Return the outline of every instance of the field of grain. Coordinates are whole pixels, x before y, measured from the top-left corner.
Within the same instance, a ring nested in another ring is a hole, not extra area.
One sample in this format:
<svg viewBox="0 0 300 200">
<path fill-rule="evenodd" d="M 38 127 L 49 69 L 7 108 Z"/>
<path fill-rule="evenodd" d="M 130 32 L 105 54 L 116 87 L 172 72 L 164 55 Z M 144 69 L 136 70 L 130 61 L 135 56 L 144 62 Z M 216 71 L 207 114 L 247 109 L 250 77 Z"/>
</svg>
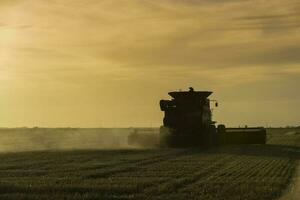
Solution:
<svg viewBox="0 0 300 200">
<path fill-rule="evenodd" d="M 283 129 L 269 129 L 268 134 L 268 145 L 262 145 L 226 146 L 210 149 L 195 148 L 183 149 L 105 149 L 91 150 L 77 149 L 73 150 L 59 149 L 33 149 L 38 151 L 29 151 L 29 146 L 25 152 L 17 151 L 1 151 L 0 156 L 0 199 L 163 199 L 203 199 L 207 200 L 220 199 L 234 199 L 257 200 L 276 199 L 289 190 L 289 184 L 296 170 L 300 157 L 300 137 L 299 130 Z M 95 147 L 95 137 L 91 142 L 91 148 Z M 12 140 L 10 145 L 14 145 Z M 88 148 L 87 144 L 83 148 Z"/>
</svg>

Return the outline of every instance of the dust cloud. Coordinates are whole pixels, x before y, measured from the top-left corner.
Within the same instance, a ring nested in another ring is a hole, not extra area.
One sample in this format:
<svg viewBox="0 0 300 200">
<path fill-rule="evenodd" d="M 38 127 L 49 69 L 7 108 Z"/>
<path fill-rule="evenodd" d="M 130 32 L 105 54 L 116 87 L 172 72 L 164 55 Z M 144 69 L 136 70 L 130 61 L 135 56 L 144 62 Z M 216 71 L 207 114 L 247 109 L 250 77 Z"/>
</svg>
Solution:
<svg viewBox="0 0 300 200">
<path fill-rule="evenodd" d="M 133 129 L 129 128 L 101 128 L 93 129 L 71 128 L 16 128 L 12 129 L 0 128 L 0 152 L 10 152 L 29 151 L 52 150 L 68 150 L 91 149 L 112 149 L 129 148 L 133 148 L 133 146 L 128 145 L 128 137 Z"/>
</svg>

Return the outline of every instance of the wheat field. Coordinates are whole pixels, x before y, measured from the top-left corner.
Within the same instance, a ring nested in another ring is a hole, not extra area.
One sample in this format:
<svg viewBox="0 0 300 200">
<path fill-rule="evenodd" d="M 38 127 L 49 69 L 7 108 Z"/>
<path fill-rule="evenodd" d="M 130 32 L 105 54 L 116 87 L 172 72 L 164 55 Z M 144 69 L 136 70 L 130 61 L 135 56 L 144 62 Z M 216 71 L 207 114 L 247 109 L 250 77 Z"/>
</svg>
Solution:
<svg viewBox="0 0 300 200">
<path fill-rule="evenodd" d="M 299 130 L 281 129 L 268 129 L 268 145 L 240 145 L 224 146 L 207 149 L 200 148 L 176 149 L 145 149 L 125 148 L 122 143 L 122 148 L 96 148 L 95 138 L 90 140 L 82 139 L 85 144 L 80 146 L 80 140 L 75 144 L 82 148 L 63 149 L 51 144 L 34 149 L 34 143 L 30 143 L 32 149 L 16 139 L 8 142 L 7 131 L 1 130 L 1 136 L 5 135 L 5 144 L 1 143 L 2 147 L 7 147 L 0 154 L 0 199 L 130 199 L 231 199 L 262 200 L 279 198 L 283 194 L 289 191 L 289 186 L 298 164 L 300 156 L 300 137 Z M 15 149 L 9 149 L 8 145 L 14 145 Z M 37 142 L 45 142 L 45 138 Z M 27 136 L 31 134 L 27 129 Z M 25 151 L 23 146 L 28 147 Z M 87 141 L 91 143 L 90 148 Z"/>
</svg>

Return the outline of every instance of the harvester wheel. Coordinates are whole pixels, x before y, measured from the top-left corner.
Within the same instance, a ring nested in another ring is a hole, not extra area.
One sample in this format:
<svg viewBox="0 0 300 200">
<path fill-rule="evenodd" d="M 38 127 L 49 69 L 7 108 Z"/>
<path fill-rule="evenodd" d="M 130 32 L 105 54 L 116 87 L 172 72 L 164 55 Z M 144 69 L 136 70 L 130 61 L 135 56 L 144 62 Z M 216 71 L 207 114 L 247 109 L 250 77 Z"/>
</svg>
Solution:
<svg viewBox="0 0 300 200">
<path fill-rule="evenodd" d="M 215 145 L 217 144 L 218 140 L 217 134 L 217 130 L 215 125 L 210 125 L 209 128 L 209 144 L 210 146 Z"/>
<path fill-rule="evenodd" d="M 168 127 L 162 126 L 160 127 L 159 140 L 159 146 L 162 147 L 166 147 L 170 146 L 170 129 Z"/>
<path fill-rule="evenodd" d="M 224 124 L 219 124 L 217 130 L 218 128 L 218 133 L 222 133 L 221 134 L 226 132 L 226 128 Z"/>
</svg>

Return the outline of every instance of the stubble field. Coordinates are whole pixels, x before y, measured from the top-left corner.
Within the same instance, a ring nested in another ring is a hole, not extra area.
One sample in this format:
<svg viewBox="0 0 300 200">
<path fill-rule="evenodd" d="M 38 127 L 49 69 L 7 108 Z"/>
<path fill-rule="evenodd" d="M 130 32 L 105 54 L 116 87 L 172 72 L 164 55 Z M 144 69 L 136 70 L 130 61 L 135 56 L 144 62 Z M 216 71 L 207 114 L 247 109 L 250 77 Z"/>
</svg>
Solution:
<svg viewBox="0 0 300 200">
<path fill-rule="evenodd" d="M 300 130 L 284 129 L 268 129 L 268 145 L 262 145 L 226 146 L 209 149 L 196 148 L 182 149 L 141 149 L 127 148 L 122 142 L 118 142 L 121 148 L 117 149 L 96 149 L 95 138 L 91 139 L 89 145 L 87 140 L 81 139 L 76 139 L 76 145 L 80 147 L 67 149 L 59 148 L 51 143 L 36 149 L 34 143 L 30 144 L 34 151 L 30 151 L 30 147 L 17 140 L 8 142 L 7 134 L 1 145 L 6 148 L 0 154 L 0 199 L 206 199 L 234 199 L 257 200 L 276 199 L 289 190 L 289 185 L 296 170 L 300 157 Z M 13 145 L 17 144 L 15 149 L 9 149 L 8 144 Z M 67 144 L 60 141 L 61 147 Z M 38 143 L 45 142 L 45 137 Z M 28 148 L 23 152 L 24 146 Z M 107 143 L 99 139 L 103 144 Z M 6 132 L 2 129 L 1 134 Z"/>
</svg>

